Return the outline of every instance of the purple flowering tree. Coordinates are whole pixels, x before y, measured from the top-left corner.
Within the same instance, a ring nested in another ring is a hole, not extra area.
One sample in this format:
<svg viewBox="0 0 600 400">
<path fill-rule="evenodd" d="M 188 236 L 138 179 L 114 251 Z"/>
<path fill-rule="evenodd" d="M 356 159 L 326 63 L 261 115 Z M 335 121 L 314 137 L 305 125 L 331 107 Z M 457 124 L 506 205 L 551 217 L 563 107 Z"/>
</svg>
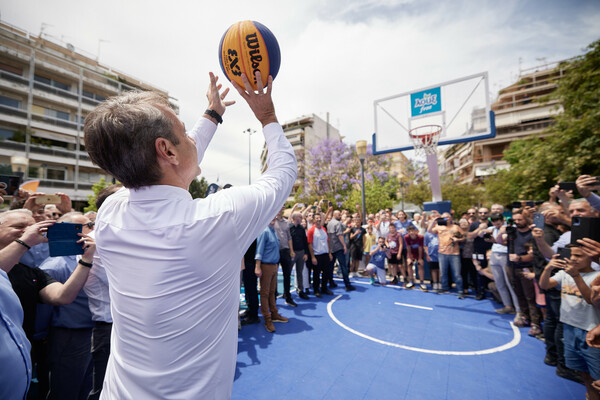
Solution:
<svg viewBox="0 0 600 400">
<path fill-rule="evenodd" d="M 320 199 L 327 199 L 331 201 L 338 207 L 355 208 L 356 199 L 360 197 L 361 186 L 360 163 L 354 146 L 350 146 L 338 140 L 332 139 L 326 139 L 307 151 L 304 163 L 300 163 L 300 175 L 303 179 L 303 186 L 297 191 L 296 200 L 307 203 Z M 369 197 L 369 190 L 376 190 L 381 200 L 390 199 L 393 203 L 396 193 L 395 178 L 390 175 L 391 162 L 389 157 L 382 155 L 374 156 L 370 144 L 367 149 L 367 155 L 365 165 L 366 196 Z M 368 210 L 374 210 L 377 205 L 367 202 Z M 391 193 L 386 196 L 382 196 L 382 191 Z"/>
</svg>

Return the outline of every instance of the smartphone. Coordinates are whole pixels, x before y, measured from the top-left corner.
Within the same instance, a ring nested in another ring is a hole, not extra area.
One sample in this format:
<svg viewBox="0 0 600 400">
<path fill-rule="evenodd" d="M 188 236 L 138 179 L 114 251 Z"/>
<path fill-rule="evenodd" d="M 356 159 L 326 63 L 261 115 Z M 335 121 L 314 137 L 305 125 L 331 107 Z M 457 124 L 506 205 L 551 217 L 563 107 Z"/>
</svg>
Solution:
<svg viewBox="0 0 600 400">
<path fill-rule="evenodd" d="M 304 208 L 304 204 L 303 203 L 299 203 L 298 206 L 300 208 Z"/>
<path fill-rule="evenodd" d="M 600 184 L 600 177 L 595 177 L 595 182 L 590 183 L 584 186 L 595 186 L 599 184 Z"/>
<path fill-rule="evenodd" d="M 12 175 L 0 175 L 0 188 L 5 190 L 8 196 L 13 196 L 18 194 L 18 190 L 22 182 L 22 178 L 20 176 Z"/>
<path fill-rule="evenodd" d="M 329 207 L 332 207 L 333 205 L 331 201 L 329 201 L 328 204 Z"/>
<path fill-rule="evenodd" d="M 56 223 L 48 228 L 47 236 L 49 247 L 49 252 L 51 257 L 82 254 L 84 253 L 83 247 L 81 243 L 76 242 L 82 238 L 77 234 L 82 233 L 82 224 L 66 223 Z"/>
<path fill-rule="evenodd" d="M 544 229 L 545 223 L 545 218 L 543 214 L 539 213 L 534 213 L 533 218 L 533 223 L 536 227 L 540 229 Z"/>
<path fill-rule="evenodd" d="M 437 218 L 437 224 L 441 226 L 446 226 L 447 224 L 447 219 L 445 218 Z"/>
<path fill-rule="evenodd" d="M 578 244 L 577 240 L 579 239 L 588 238 L 600 242 L 600 218 L 596 217 L 572 217 L 571 234 L 571 244 Z"/>
<path fill-rule="evenodd" d="M 521 201 L 514 201 L 513 203 L 512 201 L 512 205 L 511 208 L 521 208 L 523 205 Z"/>
<path fill-rule="evenodd" d="M 533 207 L 531 208 L 535 207 L 535 202 L 533 201 L 526 201 L 525 204 L 525 206 L 529 207 Z"/>
<path fill-rule="evenodd" d="M 44 195 L 35 198 L 35 203 L 39 205 L 40 204 L 60 204 L 61 200 L 60 196 L 56 195 Z"/>
<path fill-rule="evenodd" d="M 569 248 L 560 247 L 562 248 L 558 248 L 558 251 L 559 259 L 563 260 L 567 260 L 570 259 L 571 255 L 571 249 Z"/>
<path fill-rule="evenodd" d="M 559 184 L 558 185 L 560 190 L 567 191 L 571 191 L 575 192 L 577 189 L 576 183 L 574 182 L 559 182 Z"/>
</svg>

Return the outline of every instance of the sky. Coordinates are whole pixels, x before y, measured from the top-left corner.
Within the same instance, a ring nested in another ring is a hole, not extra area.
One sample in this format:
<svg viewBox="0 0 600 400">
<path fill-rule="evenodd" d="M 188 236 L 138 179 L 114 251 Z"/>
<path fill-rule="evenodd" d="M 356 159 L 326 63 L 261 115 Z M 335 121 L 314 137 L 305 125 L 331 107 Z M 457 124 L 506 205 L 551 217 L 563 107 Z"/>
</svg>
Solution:
<svg viewBox="0 0 600 400">
<path fill-rule="evenodd" d="M 348 145 L 363 139 L 370 143 L 374 128 L 373 100 L 484 71 L 489 72 L 490 90 L 495 95 L 498 90 L 515 82 L 521 70 L 583 54 L 587 46 L 600 38 L 600 1 L 520 0 L 488 1 L 462 0 L 330 0 L 228 0 L 224 1 L 180 0 L 163 1 L 149 0 L 1 0 L 0 19 L 36 35 L 40 33 L 72 45 L 109 67 L 166 90 L 178 101 L 182 121 L 190 128 L 205 110 L 209 71 L 216 72 L 224 86 L 232 88 L 229 98 L 238 102 L 227 110 L 201 165 L 202 175 L 210 183 L 241 185 L 248 183 L 249 145 L 248 129 L 257 130 L 249 139 L 253 181 L 260 175 L 260 155 L 264 142 L 260 125 L 242 99 L 225 78 L 218 61 L 218 45 L 221 37 L 230 25 L 241 20 L 255 20 L 268 27 L 277 38 L 281 51 L 281 66 L 273 86 L 273 97 L 279 121 L 283 123 L 313 113 L 324 119 L 329 112 L 329 121 L 339 129 Z"/>
</svg>

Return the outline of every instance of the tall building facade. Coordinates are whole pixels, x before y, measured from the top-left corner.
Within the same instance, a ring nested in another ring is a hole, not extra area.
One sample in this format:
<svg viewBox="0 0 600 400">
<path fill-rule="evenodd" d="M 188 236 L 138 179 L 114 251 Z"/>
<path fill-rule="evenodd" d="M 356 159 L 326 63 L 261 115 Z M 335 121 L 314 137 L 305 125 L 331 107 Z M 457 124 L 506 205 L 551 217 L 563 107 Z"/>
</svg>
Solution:
<svg viewBox="0 0 600 400">
<path fill-rule="evenodd" d="M 510 166 L 503 158 L 504 151 L 508 148 L 511 142 L 535 134 L 539 134 L 553 123 L 553 117 L 563 110 L 558 100 L 548 100 L 547 96 L 556 90 L 559 80 L 566 76 L 565 63 L 561 61 L 536 67 L 531 69 L 522 71 L 517 82 L 499 91 L 498 98 L 492 105 L 492 109 L 495 113 L 496 131 L 495 138 L 453 145 L 440 152 L 440 171 L 443 175 L 451 177 L 457 182 L 464 183 L 476 183 L 486 176 L 493 174 L 500 169 L 505 169 Z"/>
<path fill-rule="evenodd" d="M 97 60 L 70 45 L 43 35 L 35 36 L 5 23 L 0 23 L 0 175 L 22 174 L 24 180 L 40 179 L 38 191 L 47 193 L 64 192 L 77 204 L 81 205 L 87 202 L 87 196 L 93 193 L 90 187 L 104 177 L 109 183 L 113 178 L 92 163 L 85 149 L 83 138 L 83 123 L 86 115 L 105 99 L 123 92 L 136 89 L 156 91 L 168 97 L 166 91 L 100 64 Z M 178 106 L 170 99 L 176 111 Z"/>
<path fill-rule="evenodd" d="M 342 140 L 339 130 L 315 114 L 300 117 L 287 122 L 282 125 L 286 137 L 290 142 L 295 152 L 299 163 L 303 163 L 307 159 L 308 151 L 322 141 L 326 139 Z M 267 157 L 267 149 L 265 144 L 261 153 L 261 171 L 264 172 L 267 167 L 266 163 Z M 292 190 L 291 197 L 295 194 L 297 190 L 302 184 L 304 178 L 300 172 Z M 298 171 L 304 170 L 300 164 Z"/>
</svg>

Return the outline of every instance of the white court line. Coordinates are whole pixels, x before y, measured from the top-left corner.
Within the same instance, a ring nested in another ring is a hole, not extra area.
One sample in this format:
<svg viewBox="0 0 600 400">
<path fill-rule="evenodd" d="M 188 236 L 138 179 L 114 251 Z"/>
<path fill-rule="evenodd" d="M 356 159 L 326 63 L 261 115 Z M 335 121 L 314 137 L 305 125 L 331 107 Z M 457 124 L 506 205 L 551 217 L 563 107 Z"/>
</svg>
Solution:
<svg viewBox="0 0 600 400">
<path fill-rule="evenodd" d="M 407 350 L 425 353 L 441 355 L 449 355 L 468 356 L 492 354 L 510 349 L 518 345 L 521 339 L 521 335 L 519 329 L 510 321 L 510 325 L 513 331 L 513 339 L 509 342 L 503 345 L 493 348 L 475 351 L 450 351 L 425 349 L 402 345 L 377 339 L 357 331 L 347 326 L 336 318 L 332 311 L 332 305 L 343 295 L 339 295 L 328 303 L 327 308 L 328 313 L 331 319 L 344 329 L 354 334 L 377 343 L 393 347 L 400 348 Z"/>
<path fill-rule="evenodd" d="M 420 306 L 408 304 L 396 302 L 394 304 L 396 305 L 410 307 L 421 309 L 429 310 L 433 310 L 434 309 L 430 307 Z"/>
</svg>

